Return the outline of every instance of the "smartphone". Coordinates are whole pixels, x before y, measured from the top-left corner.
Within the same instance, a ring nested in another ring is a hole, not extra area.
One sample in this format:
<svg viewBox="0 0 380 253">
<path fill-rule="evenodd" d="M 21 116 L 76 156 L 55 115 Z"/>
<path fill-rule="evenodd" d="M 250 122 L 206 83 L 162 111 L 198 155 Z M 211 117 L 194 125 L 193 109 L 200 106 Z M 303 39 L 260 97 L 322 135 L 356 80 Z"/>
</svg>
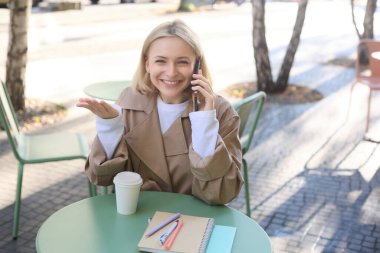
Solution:
<svg viewBox="0 0 380 253">
<path fill-rule="evenodd" d="M 193 96 L 192 95 L 193 99 L 194 111 L 198 111 L 199 107 L 198 109 L 198 91 L 194 91 Z M 194 66 L 193 73 L 194 74 L 198 74 L 199 70 L 201 66 L 200 65 L 200 60 L 201 59 L 197 58 Z M 191 79 L 194 80 L 194 78 Z"/>
</svg>

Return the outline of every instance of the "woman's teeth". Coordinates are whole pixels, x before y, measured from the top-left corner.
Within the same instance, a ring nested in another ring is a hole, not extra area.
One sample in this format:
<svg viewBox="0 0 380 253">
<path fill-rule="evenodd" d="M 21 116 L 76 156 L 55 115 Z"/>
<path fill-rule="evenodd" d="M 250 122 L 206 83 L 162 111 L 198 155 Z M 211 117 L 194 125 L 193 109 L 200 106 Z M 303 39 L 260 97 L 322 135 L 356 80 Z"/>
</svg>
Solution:
<svg viewBox="0 0 380 253">
<path fill-rule="evenodd" d="M 174 85 L 178 84 L 178 81 L 177 81 L 163 80 L 164 83 L 170 85 Z"/>
</svg>

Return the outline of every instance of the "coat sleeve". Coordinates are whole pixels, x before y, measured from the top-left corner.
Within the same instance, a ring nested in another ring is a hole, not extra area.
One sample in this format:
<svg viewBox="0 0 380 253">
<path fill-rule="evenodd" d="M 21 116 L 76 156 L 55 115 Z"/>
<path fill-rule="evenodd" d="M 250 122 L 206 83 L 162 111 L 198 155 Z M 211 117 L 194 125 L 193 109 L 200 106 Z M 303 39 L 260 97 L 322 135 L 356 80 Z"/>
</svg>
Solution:
<svg viewBox="0 0 380 253">
<path fill-rule="evenodd" d="M 218 117 L 220 127 L 217 140 L 215 152 L 213 155 L 202 158 L 194 151 L 190 144 L 189 154 L 191 170 L 194 176 L 192 184 L 192 194 L 210 204 L 225 204 L 229 202 L 238 195 L 244 182 L 240 170 L 242 162 L 242 152 L 238 134 L 240 118 L 230 105 L 222 116 Z"/>
<path fill-rule="evenodd" d="M 85 172 L 90 181 L 94 184 L 97 185 L 107 186 L 113 184 L 113 179 L 116 174 L 122 171 L 125 171 L 128 166 L 128 151 L 126 143 L 122 137 L 111 159 L 107 160 L 106 154 L 98 137 L 96 136 L 93 142 L 90 153 L 87 160 L 85 167 Z"/>
</svg>

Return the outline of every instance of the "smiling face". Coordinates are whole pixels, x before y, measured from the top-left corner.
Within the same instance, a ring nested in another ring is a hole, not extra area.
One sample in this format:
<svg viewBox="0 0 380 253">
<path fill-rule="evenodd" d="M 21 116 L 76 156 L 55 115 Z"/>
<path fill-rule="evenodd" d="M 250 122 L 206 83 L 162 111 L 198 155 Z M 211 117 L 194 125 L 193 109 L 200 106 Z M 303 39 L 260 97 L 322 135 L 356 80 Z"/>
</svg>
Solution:
<svg viewBox="0 0 380 253">
<path fill-rule="evenodd" d="M 185 90 L 188 86 L 191 80 L 192 72 L 196 57 L 192 47 L 179 37 L 173 36 L 171 37 L 165 37 L 155 40 L 150 46 L 145 63 L 146 71 L 149 73 L 151 82 L 157 89 L 162 100 L 166 103 L 176 104 L 181 103 L 188 99 Z"/>
</svg>

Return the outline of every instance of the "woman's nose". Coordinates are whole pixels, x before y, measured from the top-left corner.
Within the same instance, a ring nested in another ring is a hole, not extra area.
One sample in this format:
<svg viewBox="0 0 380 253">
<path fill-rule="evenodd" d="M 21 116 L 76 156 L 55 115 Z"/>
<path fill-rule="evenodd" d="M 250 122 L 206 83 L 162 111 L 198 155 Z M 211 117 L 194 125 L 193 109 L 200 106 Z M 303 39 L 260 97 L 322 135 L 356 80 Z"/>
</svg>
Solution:
<svg viewBox="0 0 380 253">
<path fill-rule="evenodd" d="M 167 66 L 167 70 L 166 70 L 168 75 L 175 75 L 177 73 L 177 69 L 175 64 L 173 63 L 169 63 Z"/>
</svg>

